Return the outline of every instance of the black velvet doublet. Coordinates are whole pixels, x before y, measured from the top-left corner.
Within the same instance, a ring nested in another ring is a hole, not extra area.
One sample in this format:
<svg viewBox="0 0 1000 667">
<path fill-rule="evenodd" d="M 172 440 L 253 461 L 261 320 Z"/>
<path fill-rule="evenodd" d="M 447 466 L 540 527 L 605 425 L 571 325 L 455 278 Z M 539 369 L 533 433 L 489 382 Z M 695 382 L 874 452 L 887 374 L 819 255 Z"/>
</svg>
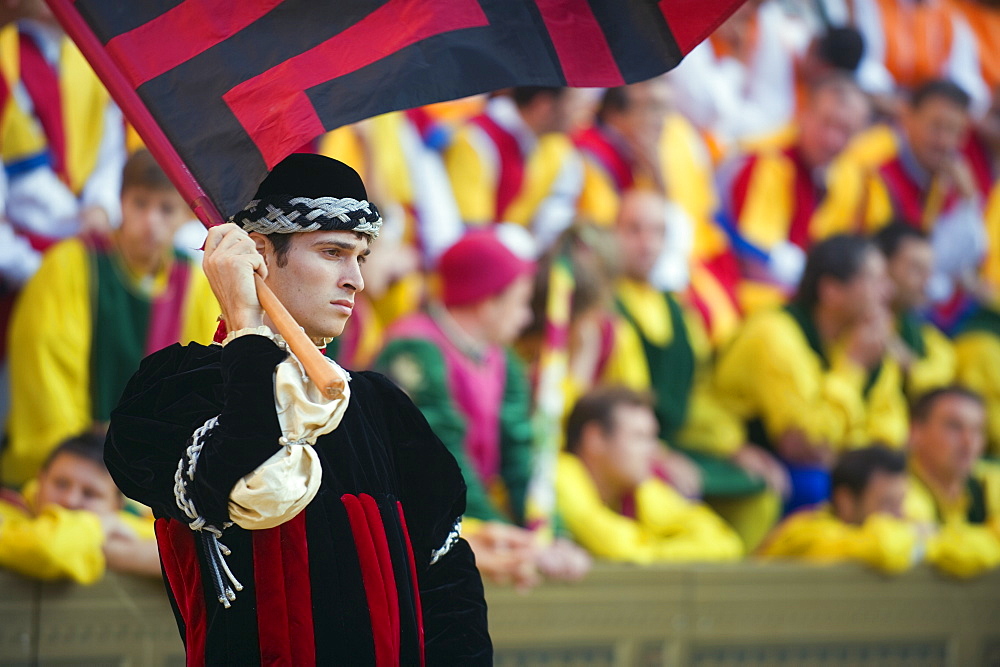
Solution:
<svg viewBox="0 0 1000 667">
<path fill-rule="evenodd" d="M 235 483 L 278 451 L 280 431 L 274 404 L 273 370 L 286 354 L 265 336 L 243 336 L 226 346 L 174 345 L 144 359 L 113 414 L 105 453 L 108 467 L 124 494 L 153 508 L 166 584 L 191 664 L 315 664 L 328 665 L 421 664 L 422 650 L 429 665 L 490 664 L 492 653 L 481 580 L 468 545 L 460 539 L 445 556 L 431 565 L 431 554 L 445 544 L 465 505 L 465 487 L 457 464 L 404 393 L 378 373 L 352 373 L 350 404 L 338 429 L 316 441 L 324 475 L 318 495 L 300 515 L 276 528 L 248 531 L 234 525 L 225 530 L 220 541 L 233 551 L 225 560 L 244 587 L 228 610 L 217 601 L 202 544 L 174 500 L 174 475 L 196 428 L 218 414 L 219 422 L 206 439 L 187 493 L 209 525 L 228 521 L 228 496 Z"/>
</svg>

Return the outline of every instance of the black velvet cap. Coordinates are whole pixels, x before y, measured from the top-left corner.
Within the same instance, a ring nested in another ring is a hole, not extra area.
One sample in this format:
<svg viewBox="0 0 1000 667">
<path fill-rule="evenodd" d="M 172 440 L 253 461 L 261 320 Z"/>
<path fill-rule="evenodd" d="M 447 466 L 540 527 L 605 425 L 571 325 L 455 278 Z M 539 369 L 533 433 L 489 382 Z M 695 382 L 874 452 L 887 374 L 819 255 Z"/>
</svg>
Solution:
<svg viewBox="0 0 1000 667">
<path fill-rule="evenodd" d="M 312 199 L 324 197 L 350 198 L 362 201 L 367 201 L 366 189 L 359 174 L 350 166 L 338 160 L 321 155 L 302 153 L 294 153 L 285 158 L 275 166 L 260 184 L 253 199 L 263 199 L 271 197 L 307 197 Z"/>
</svg>

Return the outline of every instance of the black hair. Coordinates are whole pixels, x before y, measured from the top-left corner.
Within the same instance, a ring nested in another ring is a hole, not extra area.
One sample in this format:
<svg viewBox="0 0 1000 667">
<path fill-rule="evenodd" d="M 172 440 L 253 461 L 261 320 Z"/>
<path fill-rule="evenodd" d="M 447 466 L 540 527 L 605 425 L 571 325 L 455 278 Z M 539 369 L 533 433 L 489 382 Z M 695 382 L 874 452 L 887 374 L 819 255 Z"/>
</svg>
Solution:
<svg viewBox="0 0 1000 667">
<path fill-rule="evenodd" d="M 948 397 L 959 397 L 975 402 L 981 406 L 985 405 L 982 396 L 974 391 L 958 385 L 953 385 L 935 389 L 925 393 L 916 399 L 911 409 L 911 422 L 916 423 L 925 423 L 930 417 L 935 405 L 941 400 Z"/>
<path fill-rule="evenodd" d="M 510 94 L 511 98 L 518 107 L 522 108 L 530 104 L 538 97 L 544 95 L 550 95 L 557 99 L 565 92 L 566 88 L 558 87 L 524 86 L 511 89 Z"/>
<path fill-rule="evenodd" d="M 856 72 L 864 54 L 865 48 L 864 39 L 860 31 L 853 27 L 845 26 L 843 27 L 831 27 L 816 39 L 816 55 L 826 64 L 836 69 L 849 73 Z"/>
<path fill-rule="evenodd" d="M 928 236 L 922 231 L 902 221 L 895 220 L 881 229 L 872 236 L 872 241 L 887 259 L 892 259 L 907 240 L 917 240 L 925 243 L 929 242 Z"/>
<path fill-rule="evenodd" d="M 806 263 L 795 298 L 796 303 L 810 310 L 818 304 L 820 284 L 823 278 L 829 277 L 841 283 L 849 282 L 860 272 L 868 253 L 876 249 L 871 241 L 861 235 L 847 234 L 838 234 L 830 237 L 814 245 L 809 252 Z"/>
<path fill-rule="evenodd" d="M 893 475 L 905 473 L 906 467 L 906 458 L 902 451 L 891 449 L 879 443 L 863 448 L 849 451 L 841 455 L 831 473 L 831 490 L 834 491 L 839 488 L 846 488 L 856 497 L 863 494 L 873 476 L 879 472 Z"/>
<path fill-rule="evenodd" d="M 71 454 L 95 463 L 102 469 L 107 470 L 104 460 L 104 446 L 105 440 L 104 436 L 89 432 L 85 432 L 62 441 L 47 457 L 42 467 L 43 470 L 47 469 L 57 457 L 65 453 Z"/>
<path fill-rule="evenodd" d="M 125 163 L 122 174 L 121 194 L 132 187 L 142 187 L 154 190 L 174 190 L 175 187 L 159 164 L 147 149 L 141 148 L 132 154 Z"/>
<path fill-rule="evenodd" d="M 266 235 L 273 248 L 275 256 L 275 261 L 278 267 L 284 267 L 287 263 L 287 254 L 290 248 L 292 233 L 285 234 L 277 233 Z"/>
<path fill-rule="evenodd" d="M 629 95 L 626 86 L 619 86 L 606 89 L 602 97 L 596 113 L 597 120 L 601 122 L 605 122 L 608 115 L 614 112 L 620 113 L 626 111 L 630 105 Z"/>
<path fill-rule="evenodd" d="M 566 425 L 566 450 L 571 453 L 576 453 L 580 446 L 584 427 L 595 421 L 605 433 L 610 433 L 614 428 L 614 411 L 620 406 L 646 407 L 652 410 L 653 401 L 651 396 L 622 386 L 608 386 L 592 390 L 579 399 L 568 417 Z"/>
<path fill-rule="evenodd" d="M 971 103 L 971 99 L 968 93 L 955 83 L 946 79 L 935 79 L 926 82 L 915 89 L 910 96 L 910 107 L 915 110 L 920 108 L 924 103 L 931 99 L 944 99 L 967 111 Z"/>
</svg>

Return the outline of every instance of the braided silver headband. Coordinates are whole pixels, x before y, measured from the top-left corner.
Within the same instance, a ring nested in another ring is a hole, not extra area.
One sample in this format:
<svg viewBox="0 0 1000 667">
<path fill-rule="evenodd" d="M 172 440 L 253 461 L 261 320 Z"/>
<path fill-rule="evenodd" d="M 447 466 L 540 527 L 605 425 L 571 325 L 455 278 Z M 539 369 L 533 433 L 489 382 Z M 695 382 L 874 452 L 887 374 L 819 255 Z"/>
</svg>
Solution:
<svg viewBox="0 0 1000 667">
<path fill-rule="evenodd" d="M 238 224 L 247 232 L 258 232 L 262 234 L 308 232 L 324 229 L 336 229 L 368 234 L 373 240 L 378 237 L 382 219 L 375 205 L 367 201 L 348 198 L 322 197 L 318 198 L 297 197 L 285 200 L 273 199 L 252 201 L 229 220 Z"/>
</svg>

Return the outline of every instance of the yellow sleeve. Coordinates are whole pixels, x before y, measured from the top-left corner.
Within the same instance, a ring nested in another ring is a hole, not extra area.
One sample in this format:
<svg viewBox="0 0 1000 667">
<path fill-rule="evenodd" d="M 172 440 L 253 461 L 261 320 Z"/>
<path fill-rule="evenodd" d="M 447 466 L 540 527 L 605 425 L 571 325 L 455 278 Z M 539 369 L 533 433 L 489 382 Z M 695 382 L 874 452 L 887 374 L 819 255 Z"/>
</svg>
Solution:
<svg viewBox="0 0 1000 667">
<path fill-rule="evenodd" d="M 655 534 L 660 541 L 657 556 L 659 561 L 729 561 L 741 559 L 744 552 L 743 542 L 732 528 L 705 504 L 686 499 L 668 485 L 657 479 L 651 479 L 640 486 L 636 495 L 637 517 L 640 523 Z"/>
<path fill-rule="evenodd" d="M 451 145 L 445 150 L 444 157 L 445 165 L 462 219 L 468 224 L 482 225 L 494 221 L 496 206 L 496 186 L 497 176 L 475 148 L 471 133 L 479 131 L 477 127 L 467 126 L 459 131 Z"/>
<path fill-rule="evenodd" d="M 981 460 L 975 464 L 973 475 L 981 484 L 984 490 L 987 520 L 996 523 L 1000 528 L 1000 462 Z"/>
<path fill-rule="evenodd" d="M 369 167 L 364 146 L 355 125 L 348 125 L 336 129 L 321 136 L 319 140 L 319 154 L 337 159 L 349 165 L 361 174 L 369 174 Z"/>
<path fill-rule="evenodd" d="M 814 213 L 810 222 L 810 236 L 814 242 L 819 241 L 839 233 L 850 233 L 858 230 L 863 216 L 863 205 L 865 201 L 867 176 L 865 171 L 845 158 L 841 157 L 834 161 L 829 170 L 827 179 L 828 191 L 822 202 Z"/>
<path fill-rule="evenodd" d="M 190 282 L 186 298 L 183 324 L 181 334 L 182 338 L 179 342 L 183 344 L 195 342 L 205 345 L 212 343 L 218 324 L 218 318 L 221 312 L 220 307 L 206 277 L 200 267 L 192 262 L 191 269 Z"/>
<path fill-rule="evenodd" d="M 869 176 L 865 193 L 864 224 L 864 233 L 872 234 L 892 220 L 894 213 L 892 202 L 886 185 L 881 176 L 873 173 Z"/>
<path fill-rule="evenodd" d="M 751 242 L 765 249 L 769 248 L 782 241 L 787 241 L 792 215 L 792 194 L 795 175 L 792 163 L 780 154 L 762 154 L 756 161 L 753 167 L 744 202 L 738 214 L 738 225 L 741 233 Z"/>
<path fill-rule="evenodd" d="M 527 159 L 524 174 L 524 185 L 518 194 L 501 214 L 503 221 L 519 224 L 530 230 L 535 229 L 536 219 L 540 210 L 553 193 L 554 185 L 566 166 L 576 159 L 574 146 L 567 136 L 561 133 L 549 133 L 539 138 L 538 144 Z"/>
<path fill-rule="evenodd" d="M 718 202 L 712 158 L 703 139 L 691 122 L 678 111 L 667 114 L 660 136 L 658 155 L 665 184 L 667 199 L 679 205 L 690 217 L 694 226 L 694 257 L 702 259 L 712 259 L 728 247 L 728 239 L 713 221 Z"/>
<path fill-rule="evenodd" d="M 145 517 L 137 516 L 130 512 L 122 511 L 117 514 L 122 522 L 132 529 L 139 538 L 145 540 L 155 540 L 155 534 L 154 521 L 151 516 Z"/>
<path fill-rule="evenodd" d="M 610 358 L 604 370 L 601 380 L 603 384 L 611 384 L 624 386 L 637 391 L 648 391 L 651 386 L 651 382 L 648 365 L 640 338 L 634 327 L 621 317 L 616 317 L 614 328 L 614 338 Z"/>
<path fill-rule="evenodd" d="M 14 307 L 9 332 L 9 351 L 11 403 L 8 421 L 9 442 L 2 456 L 3 483 L 18 487 L 37 473 L 47 455 L 59 442 L 88 428 L 91 422 L 90 379 L 89 371 L 91 344 L 90 265 L 85 247 L 78 240 L 69 240 L 56 245 L 47 252 L 38 271 L 26 285 Z"/>
<path fill-rule="evenodd" d="M 617 217 L 620 203 L 620 198 L 610 176 L 589 157 L 584 156 L 584 180 L 578 206 L 581 216 L 601 226 L 609 226 L 614 224 Z"/>
<path fill-rule="evenodd" d="M 905 571 L 913 565 L 918 541 L 914 526 L 904 521 L 885 515 L 872 515 L 860 527 L 847 524 L 835 518 L 827 511 L 801 511 L 790 517 L 775 529 L 775 533 L 767 542 L 760 555 L 770 558 L 789 558 L 824 564 L 843 562 L 861 562 L 887 574 L 897 574 Z"/>
<path fill-rule="evenodd" d="M 644 564 L 663 561 L 734 560 L 742 555 L 742 543 L 732 530 L 706 508 L 689 502 L 660 482 L 643 484 L 637 495 L 637 519 L 630 519 L 604 505 L 584 465 L 572 454 L 562 453 L 559 460 L 556 489 L 559 512 L 564 524 L 576 541 L 597 557 L 612 560 Z"/>
<path fill-rule="evenodd" d="M 746 443 L 746 432 L 742 422 L 719 398 L 713 381 L 711 365 L 711 345 L 707 333 L 695 314 L 685 312 L 689 340 L 695 357 L 695 373 L 688 413 L 684 426 L 677 438 L 685 447 L 722 458 L 730 458 Z"/>
<path fill-rule="evenodd" d="M 1000 566 L 1000 538 L 995 531 L 984 525 L 972 525 L 960 522 L 951 522 L 941 527 L 940 531 L 931 540 L 928 546 L 927 560 L 943 572 L 961 578 L 973 577 Z"/>
<path fill-rule="evenodd" d="M 911 473 L 908 479 L 907 488 L 903 504 L 903 515 L 907 520 L 921 524 L 932 525 L 938 523 L 938 515 L 934 498 L 929 490 L 918 477 Z"/>
<path fill-rule="evenodd" d="M 835 234 L 868 231 L 887 222 L 892 217 L 892 207 L 886 190 L 880 179 L 873 180 L 873 175 L 878 166 L 892 158 L 899 149 L 895 131 L 887 125 L 878 124 L 857 135 L 843 152 L 833 162 L 827 176 L 828 194 L 812 218 L 810 232 L 813 240 L 821 240 Z"/>
<path fill-rule="evenodd" d="M 987 332 L 976 331 L 960 335 L 953 343 L 957 362 L 956 382 L 979 393 L 984 399 L 987 410 L 987 428 L 990 454 L 1000 455 L 1000 337 Z"/>
<path fill-rule="evenodd" d="M 981 274 L 984 280 L 992 287 L 995 292 L 1000 291 L 1000 179 L 994 184 L 987 201 L 984 211 L 984 219 L 987 238 L 987 250 L 981 270 Z"/>
<path fill-rule="evenodd" d="M 802 431 L 811 442 L 843 446 L 859 440 L 858 432 L 864 430 L 866 417 L 862 391 L 866 376 L 865 370 L 841 354 L 834 354 L 831 370 L 824 369 L 819 358 L 811 349 L 791 317 L 779 311 L 755 315 L 720 358 L 716 367 L 715 382 L 720 400 L 744 420 L 760 417 L 769 435 L 775 441 L 791 429 Z"/>
<path fill-rule="evenodd" d="M 926 349 L 925 356 L 916 360 L 910 367 L 908 375 L 907 389 L 911 399 L 922 395 L 930 390 L 952 384 L 956 377 L 957 363 L 956 355 L 952 342 L 939 330 L 935 326 L 928 324 L 921 329 Z"/>
<path fill-rule="evenodd" d="M 855 438 L 846 444 L 852 447 L 866 447 L 872 442 L 880 442 L 894 448 L 902 448 L 907 442 L 909 431 L 909 409 L 903 389 L 902 370 L 894 360 L 885 359 L 875 383 L 869 391 L 865 399 L 866 427 L 858 432 Z"/>
<path fill-rule="evenodd" d="M 0 520 L 0 566 L 29 577 L 46 580 L 69 579 L 82 584 L 94 583 L 102 576 L 105 568 L 105 561 L 102 549 L 103 531 L 98 516 L 90 512 L 69 510 L 56 506 L 48 506 L 33 518 L 26 514 L 16 515 L 4 511 Z"/>
</svg>

